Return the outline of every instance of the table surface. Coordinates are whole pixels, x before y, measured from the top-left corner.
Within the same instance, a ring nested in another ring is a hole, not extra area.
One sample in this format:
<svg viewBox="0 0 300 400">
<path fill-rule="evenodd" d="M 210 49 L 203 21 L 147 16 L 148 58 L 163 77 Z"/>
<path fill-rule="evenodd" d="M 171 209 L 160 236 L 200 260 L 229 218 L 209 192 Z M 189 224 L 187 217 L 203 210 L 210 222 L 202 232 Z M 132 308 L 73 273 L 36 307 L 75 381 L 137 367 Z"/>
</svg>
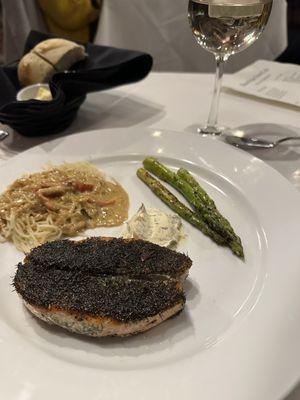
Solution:
<svg viewBox="0 0 300 400">
<path fill-rule="evenodd" d="M 135 127 L 146 127 L 184 132 L 196 132 L 197 126 L 206 121 L 209 111 L 213 85 L 213 75 L 209 74 L 161 73 L 152 73 L 143 81 L 133 85 L 125 86 L 109 91 L 89 95 L 86 101 L 79 112 L 77 119 L 70 128 L 61 134 L 51 136 L 51 139 L 87 130 L 110 128 Z M 231 94 L 223 91 L 220 108 L 220 121 L 223 125 L 236 128 L 244 125 L 250 134 L 261 134 L 272 137 L 291 136 L 300 135 L 300 109 L 290 107 L 249 97 Z M 294 141 L 293 146 L 283 145 L 271 150 L 260 150 L 250 151 L 254 155 L 262 159 L 282 174 L 300 191 L 300 144 Z M 0 145 L 0 163 L 22 151 L 49 139 L 50 138 L 25 138 L 14 132 L 4 141 Z M 300 385 L 288 396 L 285 400 L 300 400 Z"/>
<path fill-rule="evenodd" d="M 152 73 L 144 81 L 105 92 L 90 94 L 79 112 L 77 120 L 63 134 L 50 136 L 54 138 L 68 134 L 94 129 L 115 128 L 137 126 L 186 132 L 196 132 L 197 126 L 207 120 L 211 100 L 214 76 L 210 74 Z M 243 96 L 222 92 L 220 108 L 220 124 L 234 128 L 251 125 L 247 130 L 252 133 L 278 137 L 285 136 L 300 135 L 300 109 Z M 260 150 L 252 151 L 252 154 L 264 160 L 285 176 L 300 190 L 300 144 L 294 142 L 292 148 L 285 145 L 272 150 Z M 24 150 L 49 139 L 49 137 L 29 139 L 15 133 L 10 137 L 0 144 L 0 160 L 4 160 Z"/>
</svg>

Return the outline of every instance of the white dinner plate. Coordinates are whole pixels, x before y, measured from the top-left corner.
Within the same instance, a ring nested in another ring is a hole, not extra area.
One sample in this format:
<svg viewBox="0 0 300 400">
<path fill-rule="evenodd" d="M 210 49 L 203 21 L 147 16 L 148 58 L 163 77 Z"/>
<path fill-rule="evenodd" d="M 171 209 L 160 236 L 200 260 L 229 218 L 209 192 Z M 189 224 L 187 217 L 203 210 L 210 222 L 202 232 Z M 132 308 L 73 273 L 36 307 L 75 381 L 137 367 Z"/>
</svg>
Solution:
<svg viewBox="0 0 300 400">
<path fill-rule="evenodd" d="M 258 159 L 216 140 L 204 138 L 193 134 L 130 129 L 87 132 L 46 143 L 16 156 L 0 168 L 1 190 L 23 173 L 37 171 L 49 162 L 56 163 L 66 161 L 89 160 L 121 183 L 130 195 L 130 216 L 143 204 L 169 211 L 134 174 L 146 155 L 154 155 L 170 167 L 185 167 L 193 173 L 215 200 L 223 214 L 228 217 L 243 241 L 246 258 L 245 262 L 240 261 L 226 249 L 219 247 L 197 230 L 185 222 L 187 237 L 178 250 L 188 254 L 194 263 L 186 284 L 187 303 L 183 313 L 148 332 L 134 337 L 97 339 L 87 338 L 38 322 L 24 307 L 11 286 L 17 263 L 24 257 L 10 243 L 1 244 L 0 291 L 0 398 L 7 400 L 54 400 L 58 399 L 87 400 L 180 400 L 278 400 L 296 383 L 300 375 L 300 300 L 299 296 L 300 276 L 300 195 L 282 176 Z M 124 227 L 109 229 L 98 229 L 91 234 L 121 235 Z"/>
</svg>

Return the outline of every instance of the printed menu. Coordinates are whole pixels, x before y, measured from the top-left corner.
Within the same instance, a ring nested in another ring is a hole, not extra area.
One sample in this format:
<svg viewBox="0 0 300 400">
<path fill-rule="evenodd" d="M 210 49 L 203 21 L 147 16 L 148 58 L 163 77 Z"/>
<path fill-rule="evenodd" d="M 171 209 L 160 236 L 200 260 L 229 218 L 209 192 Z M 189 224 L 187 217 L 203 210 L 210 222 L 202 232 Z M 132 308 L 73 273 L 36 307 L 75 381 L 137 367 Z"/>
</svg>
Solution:
<svg viewBox="0 0 300 400">
<path fill-rule="evenodd" d="M 224 87 L 233 91 L 265 99 L 288 104 L 295 106 L 300 107 L 300 65 L 286 64 L 270 61 L 260 60 L 253 64 L 231 75 L 226 76 Z"/>
</svg>

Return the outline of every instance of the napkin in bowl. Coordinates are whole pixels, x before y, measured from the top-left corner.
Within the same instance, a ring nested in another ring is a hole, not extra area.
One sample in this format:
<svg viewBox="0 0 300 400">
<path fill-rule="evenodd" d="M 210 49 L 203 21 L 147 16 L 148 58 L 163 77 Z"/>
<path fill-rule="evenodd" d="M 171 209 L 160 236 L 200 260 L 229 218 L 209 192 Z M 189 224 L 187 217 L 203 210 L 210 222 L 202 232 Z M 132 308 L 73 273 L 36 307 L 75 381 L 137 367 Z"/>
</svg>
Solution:
<svg viewBox="0 0 300 400">
<path fill-rule="evenodd" d="M 71 124 L 85 98 L 87 93 L 105 90 L 122 85 L 136 82 L 147 76 L 152 67 L 152 56 L 141 52 L 96 45 L 90 43 L 85 46 L 87 58 L 73 66 L 71 71 L 55 74 L 49 83 L 53 98 L 51 101 L 30 100 L 26 101 L 16 101 L 16 96 L 21 87 L 18 81 L 17 72 L 17 64 L 0 67 L 0 86 L 1 90 L 0 103 L 0 122 L 8 125 L 20 133 L 27 136 L 36 136 L 53 134 L 61 131 Z M 28 36 L 25 46 L 24 54 L 30 51 L 36 44 L 54 36 L 33 31 Z"/>
</svg>

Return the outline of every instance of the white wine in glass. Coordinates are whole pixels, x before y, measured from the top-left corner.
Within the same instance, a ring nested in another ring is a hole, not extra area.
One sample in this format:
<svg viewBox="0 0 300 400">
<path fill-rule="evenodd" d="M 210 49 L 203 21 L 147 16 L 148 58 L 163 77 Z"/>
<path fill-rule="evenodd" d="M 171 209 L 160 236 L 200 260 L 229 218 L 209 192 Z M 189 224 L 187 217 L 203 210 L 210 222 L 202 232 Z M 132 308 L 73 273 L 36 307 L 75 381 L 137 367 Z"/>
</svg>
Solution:
<svg viewBox="0 0 300 400">
<path fill-rule="evenodd" d="M 217 67 L 216 78 L 213 99 L 207 125 L 198 129 L 201 134 L 221 134 L 224 128 L 218 126 L 218 114 L 220 94 L 225 63 L 231 55 L 235 54 L 244 50 L 257 40 L 267 24 L 272 8 L 273 0 L 189 0 L 189 4 L 188 15 L 193 34 L 199 45 L 215 55 Z"/>
</svg>

